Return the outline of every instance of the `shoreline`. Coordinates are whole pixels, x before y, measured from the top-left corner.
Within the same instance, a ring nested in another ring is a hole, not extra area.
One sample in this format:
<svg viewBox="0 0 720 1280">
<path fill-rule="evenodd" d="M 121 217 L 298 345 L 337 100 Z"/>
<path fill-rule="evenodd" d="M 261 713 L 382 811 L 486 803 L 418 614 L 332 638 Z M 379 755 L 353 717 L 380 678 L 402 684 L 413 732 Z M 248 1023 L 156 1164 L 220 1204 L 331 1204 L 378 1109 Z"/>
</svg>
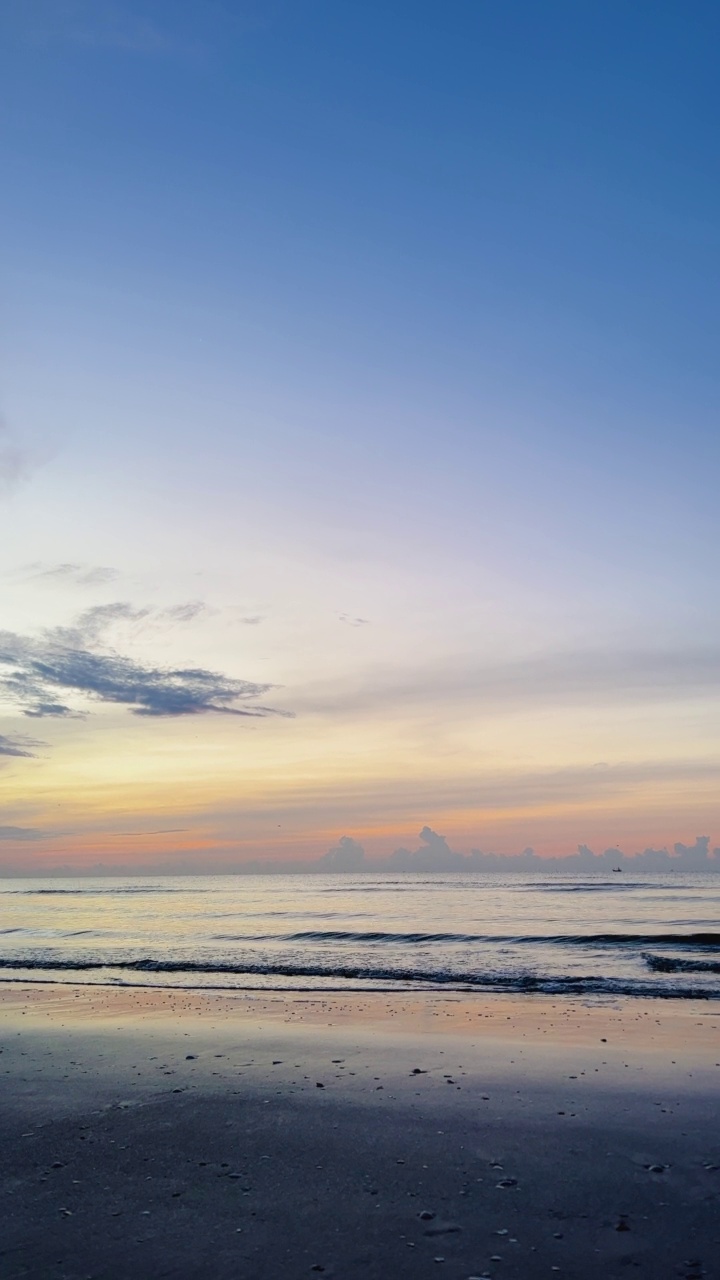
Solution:
<svg viewBox="0 0 720 1280">
<path fill-rule="evenodd" d="M 522 1280 L 557 1274 L 575 1278 L 712 1276 L 720 1243 L 720 1151 L 714 1119 L 720 1081 L 720 1014 L 705 1002 L 658 1008 L 658 1001 L 595 1001 L 572 997 L 350 994 L 212 993 L 153 989 L 15 988 L 0 990 L 0 1148 L 5 1225 L 0 1252 L 2 1277 L 156 1277 L 267 1280 L 324 1273 L 338 1280 L 484 1276 Z"/>
<path fill-rule="evenodd" d="M 232 1018 L 239 1025 L 261 1016 L 264 1020 L 323 1024 L 356 1026 L 421 1036 L 442 1030 L 443 1034 L 470 1036 L 479 1032 L 503 1039 L 542 1037 L 588 1046 L 608 1038 L 603 1030 L 612 1030 L 623 1044 L 651 1053 L 666 1049 L 712 1065 L 720 1055 L 720 1005 L 703 999 L 666 1002 L 653 998 L 440 991 L 398 993 L 376 990 L 342 992 L 181 987 L 118 986 L 64 983 L 0 982 L 0 1025 L 17 1015 L 54 1022 L 61 1016 L 71 1018 L 81 1027 L 88 1018 L 96 1023 L 119 1016 L 146 1022 L 199 1018 L 205 1023 L 212 1017 Z"/>
</svg>

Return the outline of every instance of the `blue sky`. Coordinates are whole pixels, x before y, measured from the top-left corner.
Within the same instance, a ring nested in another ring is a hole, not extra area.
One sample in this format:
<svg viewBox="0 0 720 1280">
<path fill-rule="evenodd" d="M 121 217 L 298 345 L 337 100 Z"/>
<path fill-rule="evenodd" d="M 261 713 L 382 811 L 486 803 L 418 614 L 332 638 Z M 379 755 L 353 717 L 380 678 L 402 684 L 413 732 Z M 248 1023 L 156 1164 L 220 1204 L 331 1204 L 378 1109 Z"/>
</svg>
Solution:
<svg viewBox="0 0 720 1280">
<path fill-rule="evenodd" d="M 223 857 L 273 855 L 280 822 L 285 857 L 349 831 L 383 843 L 425 821 L 448 828 L 465 848 L 485 835 L 506 851 L 532 842 L 551 852 L 585 839 L 678 840 L 715 821 L 712 770 L 717 760 L 717 427 L 718 91 L 715 56 L 720 14 L 711 3 L 317 3 L 114 0 L 7 0 L 0 8 L 3 83 L 11 107 L 4 132 L 2 391 L 6 482 L 0 512 L 7 626 L 24 637 L 67 626 L 88 608 L 120 602 L 157 612 L 91 641 L 154 667 L 189 665 L 278 686 L 288 717 L 246 728 L 210 714 L 148 726 L 94 694 L 85 720 L 43 719 L 47 755 L 12 757 L 2 776 L 15 824 L 37 831 L 42 857 L 59 847 L 50 816 L 65 767 L 79 778 L 64 828 L 96 853 L 125 812 L 172 811 L 172 781 L 185 778 L 178 742 L 207 756 L 211 781 L 189 809 L 189 850 L 220 849 Z M 659 792 L 629 781 L 600 803 L 570 788 L 555 806 L 506 799 L 518 779 L 600 763 L 630 771 L 658 768 Z M 86 584 L 57 565 L 110 566 L 115 576 Z M 7 697 L 0 732 L 23 734 L 23 709 Z M 170 623 L 170 609 L 190 600 L 204 605 L 191 619 Z M 141 780 L 129 763 L 148 752 Z M 92 772 L 103 740 L 102 783 Z"/>
</svg>

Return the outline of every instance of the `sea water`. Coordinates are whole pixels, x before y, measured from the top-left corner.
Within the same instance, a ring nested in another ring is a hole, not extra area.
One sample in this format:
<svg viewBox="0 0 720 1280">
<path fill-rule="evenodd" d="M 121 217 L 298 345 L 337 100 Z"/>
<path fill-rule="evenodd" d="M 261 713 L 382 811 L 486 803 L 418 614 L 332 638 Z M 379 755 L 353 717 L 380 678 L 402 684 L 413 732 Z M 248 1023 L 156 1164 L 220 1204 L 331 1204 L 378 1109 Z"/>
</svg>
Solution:
<svg viewBox="0 0 720 1280">
<path fill-rule="evenodd" d="M 588 875 L 452 874 L 258 875 L 0 880 L 0 982 L 57 982 L 174 987 L 294 990 L 442 990 L 567 993 L 603 996 L 720 997 L 720 874 L 635 875 L 627 873 Z"/>
</svg>

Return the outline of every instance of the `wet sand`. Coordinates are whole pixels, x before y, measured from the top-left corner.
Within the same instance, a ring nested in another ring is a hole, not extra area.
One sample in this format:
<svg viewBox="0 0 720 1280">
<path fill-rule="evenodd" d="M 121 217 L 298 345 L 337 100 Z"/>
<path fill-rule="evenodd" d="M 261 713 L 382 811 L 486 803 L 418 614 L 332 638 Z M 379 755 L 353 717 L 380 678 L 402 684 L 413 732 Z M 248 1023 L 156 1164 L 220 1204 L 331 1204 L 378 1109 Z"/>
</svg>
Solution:
<svg viewBox="0 0 720 1280">
<path fill-rule="evenodd" d="M 355 1280 L 571 1277 L 720 1277 L 720 1137 L 717 1109 L 720 1074 L 720 1012 L 711 1002 L 596 1002 L 538 997 L 240 994 L 8 984 L 0 993 L 0 1184 L 2 1195 L 0 1276 L 89 1280 L 158 1277 L 263 1280 L 320 1275 Z"/>
</svg>

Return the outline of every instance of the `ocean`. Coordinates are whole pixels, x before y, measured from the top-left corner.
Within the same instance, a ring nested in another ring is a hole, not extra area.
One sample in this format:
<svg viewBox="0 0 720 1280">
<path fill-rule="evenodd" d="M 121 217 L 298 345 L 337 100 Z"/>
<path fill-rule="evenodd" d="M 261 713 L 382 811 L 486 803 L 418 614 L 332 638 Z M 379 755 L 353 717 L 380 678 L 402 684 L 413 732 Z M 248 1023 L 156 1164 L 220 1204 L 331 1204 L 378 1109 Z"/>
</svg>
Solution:
<svg viewBox="0 0 720 1280">
<path fill-rule="evenodd" d="M 720 874 L 634 875 L 626 873 L 605 875 L 433 874 L 294 875 L 0 880 L 0 981 L 261 990 L 438 990 L 572 994 L 601 997 L 720 998 Z"/>
</svg>

